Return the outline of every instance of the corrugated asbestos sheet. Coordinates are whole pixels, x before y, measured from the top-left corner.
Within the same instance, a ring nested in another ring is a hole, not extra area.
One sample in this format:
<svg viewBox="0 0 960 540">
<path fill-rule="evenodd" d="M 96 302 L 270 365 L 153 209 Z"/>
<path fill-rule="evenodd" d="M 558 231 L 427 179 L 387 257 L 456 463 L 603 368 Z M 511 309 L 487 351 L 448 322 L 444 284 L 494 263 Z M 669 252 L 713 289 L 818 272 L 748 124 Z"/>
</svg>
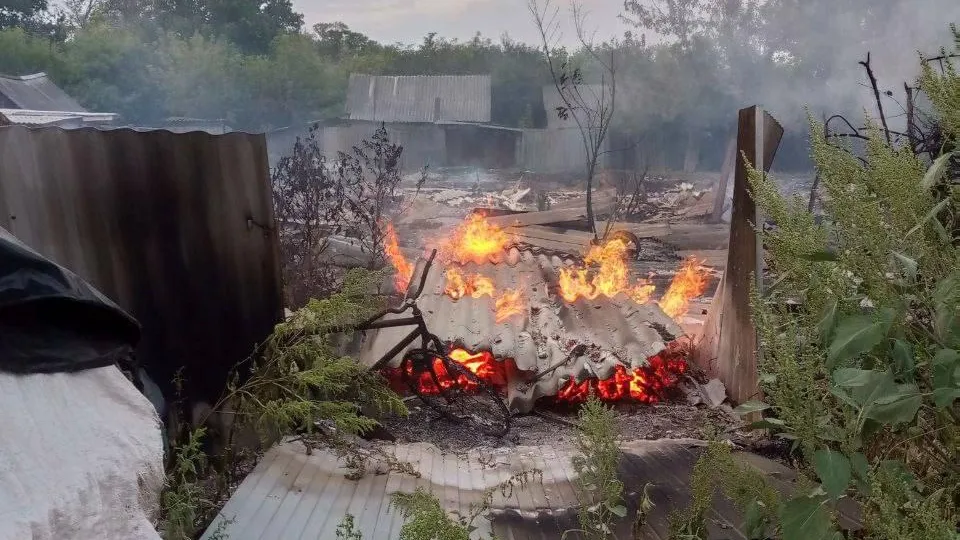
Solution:
<svg viewBox="0 0 960 540">
<path fill-rule="evenodd" d="M 116 120 L 119 115 L 110 113 L 63 112 L 55 111 L 40 111 L 21 109 L 0 109 L 0 125 L 6 125 L 15 124 L 35 126 L 54 125 L 66 128 L 75 128 L 87 126 L 94 126 L 108 124 Z"/>
<path fill-rule="evenodd" d="M 268 451 L 253 472 L 245 479 L 202 538 L 212 540 L 218 528 L 229 540 L 335 540 L 337 527 L 346 513 L 352 514 L 365 540 L 397 540 L 404 519 L 390 507 L 390 494 L 397 492 L 409 493 L 421 486 L 436 496 L 446 511 L 469 515 L 470 505 L 479 502 L 485 493 L 519 472 L 542 470 L 542 480 L 508 492 L 495 491 L 488 516 L 477 519 L 473 538 L 489 538 L 491 531 L 499 538 L 513 540 L 536 540 L 559 539 L 564 531 L 577 528 L 578 491 L 571 450 L 548 446 L 474 449 L 464 454 L 445 453 L 426 443 L 402 444 L 384 448 L 399 461 L 410 463 L 421 477 L 392 472 L 383 464 L 368 465 L 368 473 L 358 480 L 347 479 L 348 470 L 329 452 L 319 450 L 308 456 L 301 443 L 284 442 Z M 670 513 L 684 509 L 689 504 L 689 483 L 692 467 L 705 443 L 686 439 L 630 442 L 622 445 L 623 453 L 619 468 L 628 514 L 615 531 L 619 538 L 666 539 Z M 718 497 L 706 516 L 711 540 L 746 539 L 738 528 L 742 520 L 729 502 Z M 789 492 L 793 472 L 775 462 L 754 455 L 736 453 L 739 459 L 767 475 L 773 485 Z M 655 505 L 635 537 L 630 531 L 643 490 L 649 482 L 648 495 Z M 571 540 L 583 538 L 574 532 L 566 537 Z"/>
<path fill-rule="evenodd" d="M 646 365 L 647 359 L 663 351 L 667 344 L 683 334 L 683 330 L 656 305 L 636 303 L 623 295 L 610 299 L 602 296 L 593 301 L 579 300 L 573 305 L 562 301 L 555 294 L 560 269 L 573 262 L 512 248 L 509 252 L 483 264 L 473 261 L 459 268 L 464 275 L 479 274 L 492 279 L 498 291 L 521 289 L 524 295 L 524 312 L 500 323 L 496 322 L 494 299 L 488 296 L 455 300 L 443 293 L 446 279 L 443 265 L 435 261 L 418 302 L 428 328 L 442 339 L 474 352 L 489 350 L 499 359 L 512 358 L 521 371 L 537 373 L 550 372 L 529 389 L 523 383 L 525 376 L 511 377 L 508 371 L 508 401 L 513 410 L 528 412 L 539 397 L 555 395 L 568 379 L 583 380 L 590 377 L 609 378 L 617 365 L 635 368 Z M 361 337 L 358 356 L 366 365 L 372 365 L 411 331 L 409 326 L 372 331 Z M 585 353 L 564 363 L 571 351 L 579 344 L 588 345 Z M 410 315 L 387 315 L 388 320 Z M 398 365 L 402 355 L 398 355 L 393 364 Z"/>
<path fill-rule="evenodd" d="M 87 111 L 80 104 L 61 89 L 44 73 L 31 74 L 33 75 L 17 76 L 0 75 L 0 93 L 5 97 L 17 108 L 41 111 L 56 111 L 83 112 Z"/>
<path fill-rule="evenodd" d="M 406 171 L 421 169 L 425 167 L 436 168 L 446 165 L 446 143 L 443 128 L 433 124 L 421 124 L 385 123 L 390 142 L 402 146 L 403 150 L 400 160 L 400 167 Z M 321 144 L 324 154 L 330 159 L 335 159 L 338 152 L 352 153 L 353 147 L 362 147 L 363 140 L 372 140 L 373 136 L 380 125 L 374 122 L 359 121 L 336 126 L 322 127 Z"/>
<path fill-rule="evenodd" d="M 216 136 L 200 133 L 175 134 L 165 131 L 34 128 L 11 126 L 0 128 L 0 224 L 32 248 L 82 276 L 137 318 L 144 328 L 139 357 L 159 385 L 169 393 L 175 369 L 184 364 L 188 396 L 215 397 L 221 393 L 228 368 L 249 355 L 255 344 L 269 334 L 282 315 L 277 246 L 264 136 L 238 133 Z"/>
<path fill-rule="evenodd" d="M 526 170 L 548 173 L 554 173 L 576 171 L 584 171 L 586 167 L 587 155 L 580 130 L 575 126 L 561 128 L 539 129 L 524 129 L 520 149 L 520 164 Z M 599 161 L 602 167 L 607 162 L 609 154 L 602 154 Z M 601 152 L 609 148 L 609 140 L 605 140 Z"/>
<path fill-rule="evenodd" d="M 427 122 L 448 121 L 489 122 L 491 105 L 491 80 L 489 75 L 427 76 L 376 76 L 351 73 L 349 80 L 346 109 L 349 119 L 394 122 Z"/>
</svg>

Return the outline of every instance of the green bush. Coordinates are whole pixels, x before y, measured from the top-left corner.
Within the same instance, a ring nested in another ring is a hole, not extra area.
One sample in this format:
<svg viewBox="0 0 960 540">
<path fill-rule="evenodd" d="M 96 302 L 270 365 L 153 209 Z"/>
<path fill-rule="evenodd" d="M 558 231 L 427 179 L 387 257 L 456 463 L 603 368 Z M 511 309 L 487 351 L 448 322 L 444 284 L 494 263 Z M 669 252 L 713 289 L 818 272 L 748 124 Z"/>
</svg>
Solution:
<svg viewBox="0 0 960 540">
<path fill-rule="evenodd" d="M 401 398 L 391 390 L 382 376 L 351 358 L 339 356 L 331 341 L 332 332 L 339 327 L 356 324 L 377 311 L 381 304 L 371 292 L 383 277 L 377 273 L 354 269 L 345 278 L 340 292 L 319 300 L 313 299 L 288 320 L 277 325 L 273 333 L 254 355 L 248 376 L 241 384 L 238 369 L 223 396 L 211 410 L 218 412 L 228 408 L 236 420 L 230 426 L 231 435 L 244 425 L 254 426 L 266 441 L 298 430 L 312 432 L 316 421 L 329 421 L 336 429 L 329 437 L 331 443 L 342 453 L 349 453 L 349 444 L 340 435 L 361 433 L 377 425 L 376 416 L 387 413 L 406 414 L 407 410 Z M 161 529 L 165 540 L 185 540 L 194 537 L 213 517 L 225 492 L 229 470 L 215 471 L 208 466 L 208 457 L 200 447 L 206 428 L 200 427 L 189 433 L 186 441 L 174 445 L 174 468 L 168 472 L 167 485 L 161 497 Z M 236 463 L 229 439 L 226 460 L 227 470 Z"/>
<path fill-rule="evenodd" d="M 754 296 L 753 311 L 759 337 L 761 384 L 767 403 L 744 403 L 740 411 L 766 411 L 767 418 L 755 424 L 793 442 L 812 486 L 776 506 L 776 526 L 783 540 L 841 539 L 835 517 L 839 499 L 853 498 L 863 509 L 864 529 L 857 538 L 912 540 L 957 540 L 960 502 L 960 433 L 957 402 L 960 397 L 960 255 L 958 231 L 960 192 L 949 166 L 957 156 L 947 153 L 927 164 L 909 148 L 888 145 L 880 130 L 874 130 L 862 156 L 827 142 L 821 126 L 811 126 L 813 154 L 824 189 L 826 223 L 817 223 L 802 200 L 782 198 L 775 181 L 754 170 L 750 176 L 754 197 L 762 212 L 778 225 L 763 234 L 769 267 L 776 277 L 776 285 Z M 925 66 L 920 80 L 946 138 L 945 149 L 955 148 L 960 132 L 960 77 L 951 65 L 941 72 Z M 717 456 L 708 452 L 704 459 L 717 463 Z"/>
</svg>

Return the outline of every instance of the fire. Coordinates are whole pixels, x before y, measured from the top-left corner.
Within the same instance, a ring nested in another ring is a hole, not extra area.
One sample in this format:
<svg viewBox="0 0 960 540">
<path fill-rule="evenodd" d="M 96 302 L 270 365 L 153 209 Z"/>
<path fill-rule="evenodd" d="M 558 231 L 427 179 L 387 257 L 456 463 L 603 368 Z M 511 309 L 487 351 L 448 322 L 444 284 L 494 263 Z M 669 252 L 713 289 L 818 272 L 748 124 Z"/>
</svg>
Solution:
<svg viewBox="0 0 960 540">
<path fill-rule="evenodd" d="M 495 287 L 491 279 L 478 274 L 472 274 L 466 277 L 458 268 L 452 267 L 445 270 L 446 282 L 444 292 L 446 294 L 455 300 L 468 296 L 475 298 L 479 298 L 485 295 L 493 297 L 495 292 Z"/>
<path fill-rule="evenodd" d="M 665 398 L 665 394 L 688 370 L 682 344 L 674 341 L 660 354 L 648 359 L 648 364 L 631 372 L 622 365 L 617 365 L 612 376 L 603 381 L 593 378 L 578 382 L 571 379 L 560 389 L 556 396 L 557 401 L 572 403 L 582 403 L 593 393 L 606 402 L 629 400 L 649 404 L 656 403 Z M 483 381 L 502 391 L 507 385 L 507 364 L 510 360 L 498 361 L 489 350 L 473 353 L 461 348 L 450 348 L 449 357 L 467 369 Z M 462 375 L 455 380 L 445 368 L 443 361 L 438 358 L 432 362 L 436 381 L 429 371 L 420 373 L 415 382 L 418 392 L 432 396 L 455 386 L 466 391 L 475 391 L 478 385 Z M 393 388 L 401 393 L 407 390 L 401 370 L 388 368 L 385 372 Z M 411 366 L 407 375 L 413 375 Z"/>
<path fill-rule="evenodd" d="M 705 291 L 708 283 L 708 276 L 705 270 L 696 259 L 691 257 L 683 265 L 677 273 L 667 290 L 666 294 L 658 302 L 663 311 L 672 318 L 676 318 L 684 314 L 688 309 L 691 300 L 702 295 Z"/>
<path fill-rule="evenodd" d="M 499 389 L 504 388 L 507 381 L 505 368 L 503 362 L 498 362 L 490 351 L 483 351 L 475 354 L 460 348 L 455 348 L 449 351 L 449 357 L 460 364 L 479 378 Z M 477 385 L 465 376 L 461 375 L 455 380 L 445 368 L 442 359 L 436 358 L 433 362 L 433 371 L 436 375 L 436 383 L 430 372 L 425 371 L 420 374 L 416 382 L 417 388 L 422 394 L 435 395 L 440 392 L 440 388 L 447 389 L 454 387 L 470 392 L 476 390 Z M 387 374 L 392 386 L 399 391 L 404 391 L 400 369 L 388 369 Z M 408 375 L 412 375 L 412 366 L 408 370 Z"/>
<path fill-rule="evenodd" d="M 663 399 L 665 390 L 676 384 L 677 380 L 687 371 L 688 365 L 677 347 L 671 347 L 659 355 L 648 359 L 648 365 L 629 372 L 623 365 L 617 365 L 613 376 L 603 381 L 593 378 L 578 382 L 571 379 L 561 388 L 557 395 L 559 401 L 577 403 L 586 401 L 592 391 L 601 399 L 607 401 L 633 400 L 644 403 L 655 403 Z"/>
<path fill-rule="evenodd" d="M 487 351 L 483 351 L 474 354 L 464 349 L 456 348 L 449 353 L 450 358 L 456 361 L 465 367 L 479 378 L 492 384 L 497 387 L 502 387 L 506 385 L 506 380 L 503 365 L 497 362 L 491 352 Z"/>
<path fill-rule="evenodd" d="M 503 251 L 513 242 L 511 236 L 497 225 L 489 223 L 484 216 L 476 213 L 467 217 L 453 232 L 451 236 L 444 244 L 442 250 L 447 260 L 467 261 L 483 259 Z"/>
<path fill-rule="evenodd" d="M 501 294 L 496 300 L 495 304 L 496 312 L 496 323 L 500 324 L 504 322 L 514 315 L 524 314 L 525 308 L 525 301 L 522 291 L 518 289 L 508 289 Z"/>
<path fill-rule="evenodd" d="M 592 274 L 589 268 L 564 268 L 560 270 L 559 280 L 560 294 L 565 301 L 572 303 L 581 297 L 592 301 L 601 295 L 612 298 L 621 293 L 640 303 L 646 303 L 656 288 L 647 280 L 640 280 L 634 284 L 630 284 L 626 262 L 628 247 L 624 240 L 616 238 L 601 245 L 592 246 L 584 259 L 585 265 L 593 265 L 598 267 Z"/>
<path fill-rule="evenodd" d="M 391 264 L 395 270 L 394 279 L 395 288 L 398 292 L 405 293 L 409 285 L 414 269 L 414 264 L 407 260 L 400 249 L 397 234 L 391 222 L 386 224 L 385 252 Z"/>
</svg>

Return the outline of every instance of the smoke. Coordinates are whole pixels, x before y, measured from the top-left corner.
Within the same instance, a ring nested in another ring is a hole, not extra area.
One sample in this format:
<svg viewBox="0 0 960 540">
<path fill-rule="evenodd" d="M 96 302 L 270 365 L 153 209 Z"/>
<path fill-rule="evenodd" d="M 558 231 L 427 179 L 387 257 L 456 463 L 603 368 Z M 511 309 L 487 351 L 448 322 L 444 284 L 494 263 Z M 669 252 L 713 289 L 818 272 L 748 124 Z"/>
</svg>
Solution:
<svg viewBox="0 0 960 540">
<path fill-rule="evenodd" d="M 772 111 L 790 123 L 807 106 L 814 115 L 842 113 L 857 126 L 863 123 L 865 111 L 873 120 L 878 117 L 877 105 L 866 70 L 858 63 L 866 60 L 869 52 L 871 66 L 881 92 L 892 92 L 892 96 L 882 95 L 884 110 L 892 129 L 901 130 L 905 125 L 905 83 L 914 84 L 919 76 L 921 56 L 939 56 L 941 48 L 952 49 L 953 37 L 949 27 L 950 23 L 960 23 L 960 3 L 955 0 L 874 0 L 882 7 L 876 10 L 886 16 L 873 19 L 867 27 L 861 26 L 861 13 L 849 12 L 832 15 L 823 27 L 819 18 L 808 20 L 801 18 L 789 24 L 796 25 L 793 31 L 809 43 L 819 43 L 813 47 L 801 47 L 814 52 L 813 57 L 805 59 L 808 65 L 827 66 L 823 77 L 807 78 L 804 73 L 764 87 L 757 97 Z"/>
</svg>

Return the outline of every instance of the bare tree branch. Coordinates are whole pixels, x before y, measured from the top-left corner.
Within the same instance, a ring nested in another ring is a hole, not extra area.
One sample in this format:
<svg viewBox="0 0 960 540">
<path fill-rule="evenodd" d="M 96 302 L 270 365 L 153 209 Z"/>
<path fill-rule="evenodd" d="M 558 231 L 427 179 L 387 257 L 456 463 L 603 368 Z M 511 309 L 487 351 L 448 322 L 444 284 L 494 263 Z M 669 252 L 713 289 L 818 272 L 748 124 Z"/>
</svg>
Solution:
<svg viewBox="0 0 960 540">
<path fill-rule="evenodd" d="M 555 59 L 556 43 L 553 39 L 559 34 L 559 8 L 553 6 L 552 0 L 528 0 L 528 7 L 540 35 L 542 49 L 555 89 L 562 104 L 556 112 L 563 120 L 572 117 L 579 130 L 586 158 L 586 204 L 587 218 L 595 239 L 597 239 L 596 218 L 593 211 L 592 196 L 594 180 L 601 156 L 606 153 L 602 149 L 609 132 L 615 108 L 616 82 L 616 58 L 612 50 L 608 62 L 593 43 L 594 32 L 589 34 L 586 29 L 587 12 L 577 3 L 571 2 L 571 12 L 578 41 L 589 60 L 596 63 L 601 70 L 599 93 L 591 86 L 583 84 L 581 70 L 572 67 L 568 57 L 558 66 Z M 584 88 L 591 95 L 586 97 Z"/>
<path fill-rule="evenodd" d="M 865 68 L 865 69 L 871 84 L 878 109 L 881 122 L 883 126 L 887 143 L 892 144 L 891 136 L 886 117 L 884 113 L 882 100 L 878 85 L 878 83 L 871 66 L 871 56 L 868 51 L 866 60 L 858 63 Z"/>
</svg>

